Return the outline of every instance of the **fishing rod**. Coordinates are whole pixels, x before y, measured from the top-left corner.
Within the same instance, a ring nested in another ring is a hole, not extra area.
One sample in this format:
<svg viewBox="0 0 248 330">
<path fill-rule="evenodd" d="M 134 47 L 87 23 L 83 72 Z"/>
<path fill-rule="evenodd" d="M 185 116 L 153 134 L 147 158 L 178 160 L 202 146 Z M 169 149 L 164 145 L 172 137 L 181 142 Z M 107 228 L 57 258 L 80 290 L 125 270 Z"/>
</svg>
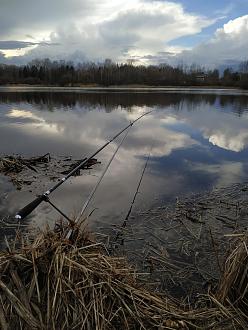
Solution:
<svg viewBox="0 0 248 330">
<path fill-rule="evenodd" d="M 85 158 L 72 170 L 64 177 L 59 180 L 57 184 L 56 184 L 48 190 L 41 195 L 40 195 L 31 202 L 21 209 L 15 216 L 16 219 L 21 220 L 25 218 L 44 201 L 48 202 L 53 206 L 50 202 L 49 197 L 50 194 L 66 181 L 75 173 L 83 167 L 89 160 L 93 158 L 111 143 L 125 131 L 130 127 L 134 125 L 138 120 L 152 112 L 153 111 L 150 111 L 143 114 L 128 125 L 125 127 L 113 137 L 91 155 L 85 159 Z"/>
<path fill-rule="evenodd" d="M 82 223 L 82 220 L 83 222 L 82 216 L 86 209 L 90 203 L 95 193 L 111 164 L 116 155 L 127 136 L 131 128 L 130 126 L 129 128 L 122 139 L 111 157 L 106 166 L 104 170 L 96 183 L 88 197 L 83 206 L 74 223 L 74 226 L 78 221 L 80 226 L 80 218 Z M 70 229 L 67 234 L 66 237 L 69 240 L 74 230 Z"/>
</svg>

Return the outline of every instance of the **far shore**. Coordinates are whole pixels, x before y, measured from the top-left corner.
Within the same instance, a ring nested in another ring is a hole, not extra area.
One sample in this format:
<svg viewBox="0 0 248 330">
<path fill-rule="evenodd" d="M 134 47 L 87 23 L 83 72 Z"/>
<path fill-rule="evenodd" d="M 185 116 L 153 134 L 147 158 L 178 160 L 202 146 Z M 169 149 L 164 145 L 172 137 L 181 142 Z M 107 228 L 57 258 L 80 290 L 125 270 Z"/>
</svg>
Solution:
<svg viewBox="0 0 248 330">
<path fill-rule="evenodd" d="M 65 92 L 76 91 L 122 91 L 132 91 L 136 92 L 141 91 L 154 91 L 152 92 L 161 91 L 177 91 L 181 92 L 186 91 L 199 91 L 214 92 L 214 91 L 231 93 L 240 94 L 248 94 L 248 91 L 237 87 L 208 86 L 169 86 L 135 85 L 117 85 L 103 86 L 91 84 L 87 85 L 67 86 L 45 85 L 38 85 L 16 84 L 9 85 L 4 85 L 0 86 L 0 92 L 4 92 L 6 91 L 10 92 L 27 91 L 61 91 Z"/>
</svg>

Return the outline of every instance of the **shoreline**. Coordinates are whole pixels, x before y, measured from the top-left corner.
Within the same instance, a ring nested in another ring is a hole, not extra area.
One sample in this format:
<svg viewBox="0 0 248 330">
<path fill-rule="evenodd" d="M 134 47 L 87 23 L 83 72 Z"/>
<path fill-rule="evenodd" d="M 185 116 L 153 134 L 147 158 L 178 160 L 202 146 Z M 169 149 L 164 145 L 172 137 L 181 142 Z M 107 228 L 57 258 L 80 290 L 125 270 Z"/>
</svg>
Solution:
<svg viewBox="0 0 248 330">
<path fill-rule="evenodd" d="M 45 86 L 35 85 L 16 85 L 10 85 L 0 86 L 0 92 L 20 92 L 24 91 L 37 92 L 48 92 L 46 91 L 59 92 L 61 91 L 66 92 L 100 92 L 104 91 L 109 92 L 164 92 L 178 92 L 180 93 L 192 91 L 193 92 L 202 92 L 213 93 L 218 92 L 230 94 L 243 95 L 248 95 L 248 90 L 242 89 L 235 87 L 207 86 L 154 86 L 134 85 L 130 85 L 98 86 L 87 85 L 79 86 L 65 86 L 65 87 L 50 85 Z"/>
</svg>

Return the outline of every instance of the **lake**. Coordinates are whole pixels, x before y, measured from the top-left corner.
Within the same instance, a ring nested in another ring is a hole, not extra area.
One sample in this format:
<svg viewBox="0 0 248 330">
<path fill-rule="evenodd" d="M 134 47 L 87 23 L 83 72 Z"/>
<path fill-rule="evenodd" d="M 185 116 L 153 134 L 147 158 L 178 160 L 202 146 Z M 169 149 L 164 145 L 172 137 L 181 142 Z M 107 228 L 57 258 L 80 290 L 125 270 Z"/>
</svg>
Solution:
<svg viewBox="0 0 248 330">
<path fill-rule="evenodd" d="M 248 172 L 248 94 L 236 90 L 182 89 L 144 89 L 128 90 L 118 89 L 102 89 L 16 88 L 0 88 L 0 155 L 17 154 L 28 156 L 42 155 L 48 153 L 58 156 L 71 156 L 77 160 L 91 154 L 130 122 L 142 114 L 152 110 L 150 114 L 144 117 L 133 126 L 106 174 L 87 211 L 95 210 L 91 217 L 92 227 L 122 223 L 134 195 L 148 155 L 150 157 L 135 205 L 134 211 L 148 209 L 155 206 L 175 202 L 176 198 L 213 189 L 215 187 L 222 187 L 247 180 Z M 51 200 L 68 215 L 76 214 L 81 208 L 115 150 L 120 138 L 102 151 L 97 157 L 101 164 L 88 171 L 79 177 L 71 178 L 51 195 Z M 18 192 L 7 177 L 0 175 L 0 216 L 14 213 L 34 198 L 36 194 L 42 193 L 55 183 L 48 180 L 30 187 L 24 187 Z M 59 216 L 49 205 L 43 202 L 29 218 L 31 225 L 41 225 L 45 222 L 52 224 Z"/>
</svg>

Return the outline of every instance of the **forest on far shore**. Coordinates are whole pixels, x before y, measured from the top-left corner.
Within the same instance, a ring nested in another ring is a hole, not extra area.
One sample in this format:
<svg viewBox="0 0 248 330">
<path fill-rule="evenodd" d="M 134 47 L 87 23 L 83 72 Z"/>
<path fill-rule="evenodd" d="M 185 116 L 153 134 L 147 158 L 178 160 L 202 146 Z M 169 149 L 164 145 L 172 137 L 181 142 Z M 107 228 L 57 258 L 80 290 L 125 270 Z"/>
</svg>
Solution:
<svg viewBox="0 0 248 330">
<path fill-rule="evenodd" d="M 24 66 L 0 64 L 0 85 L 15 84 L 43 85 L 66 86 L 95 85 L 101 86 L 122 85 L 136 85 L 159 86 L 212 86 L 235 87 L 248 89 L 248 60 L 240 63 L 239 69 L 226 68 L 221 75 L 218 69 L 209 70 L 194 64 L 190 66 L 180 65 L 176 67 L 166 64 L 143 66 L 145 65 L 135 65 L 131 62 L 123 64 L 114 63 L 110 59 L 106 59 L 103 63 L 82 63 L 74 64 L 73 62 L 57 61 L 52 61 L 48 59 L 37 60 L 37 59 Z"/>
</svg>

